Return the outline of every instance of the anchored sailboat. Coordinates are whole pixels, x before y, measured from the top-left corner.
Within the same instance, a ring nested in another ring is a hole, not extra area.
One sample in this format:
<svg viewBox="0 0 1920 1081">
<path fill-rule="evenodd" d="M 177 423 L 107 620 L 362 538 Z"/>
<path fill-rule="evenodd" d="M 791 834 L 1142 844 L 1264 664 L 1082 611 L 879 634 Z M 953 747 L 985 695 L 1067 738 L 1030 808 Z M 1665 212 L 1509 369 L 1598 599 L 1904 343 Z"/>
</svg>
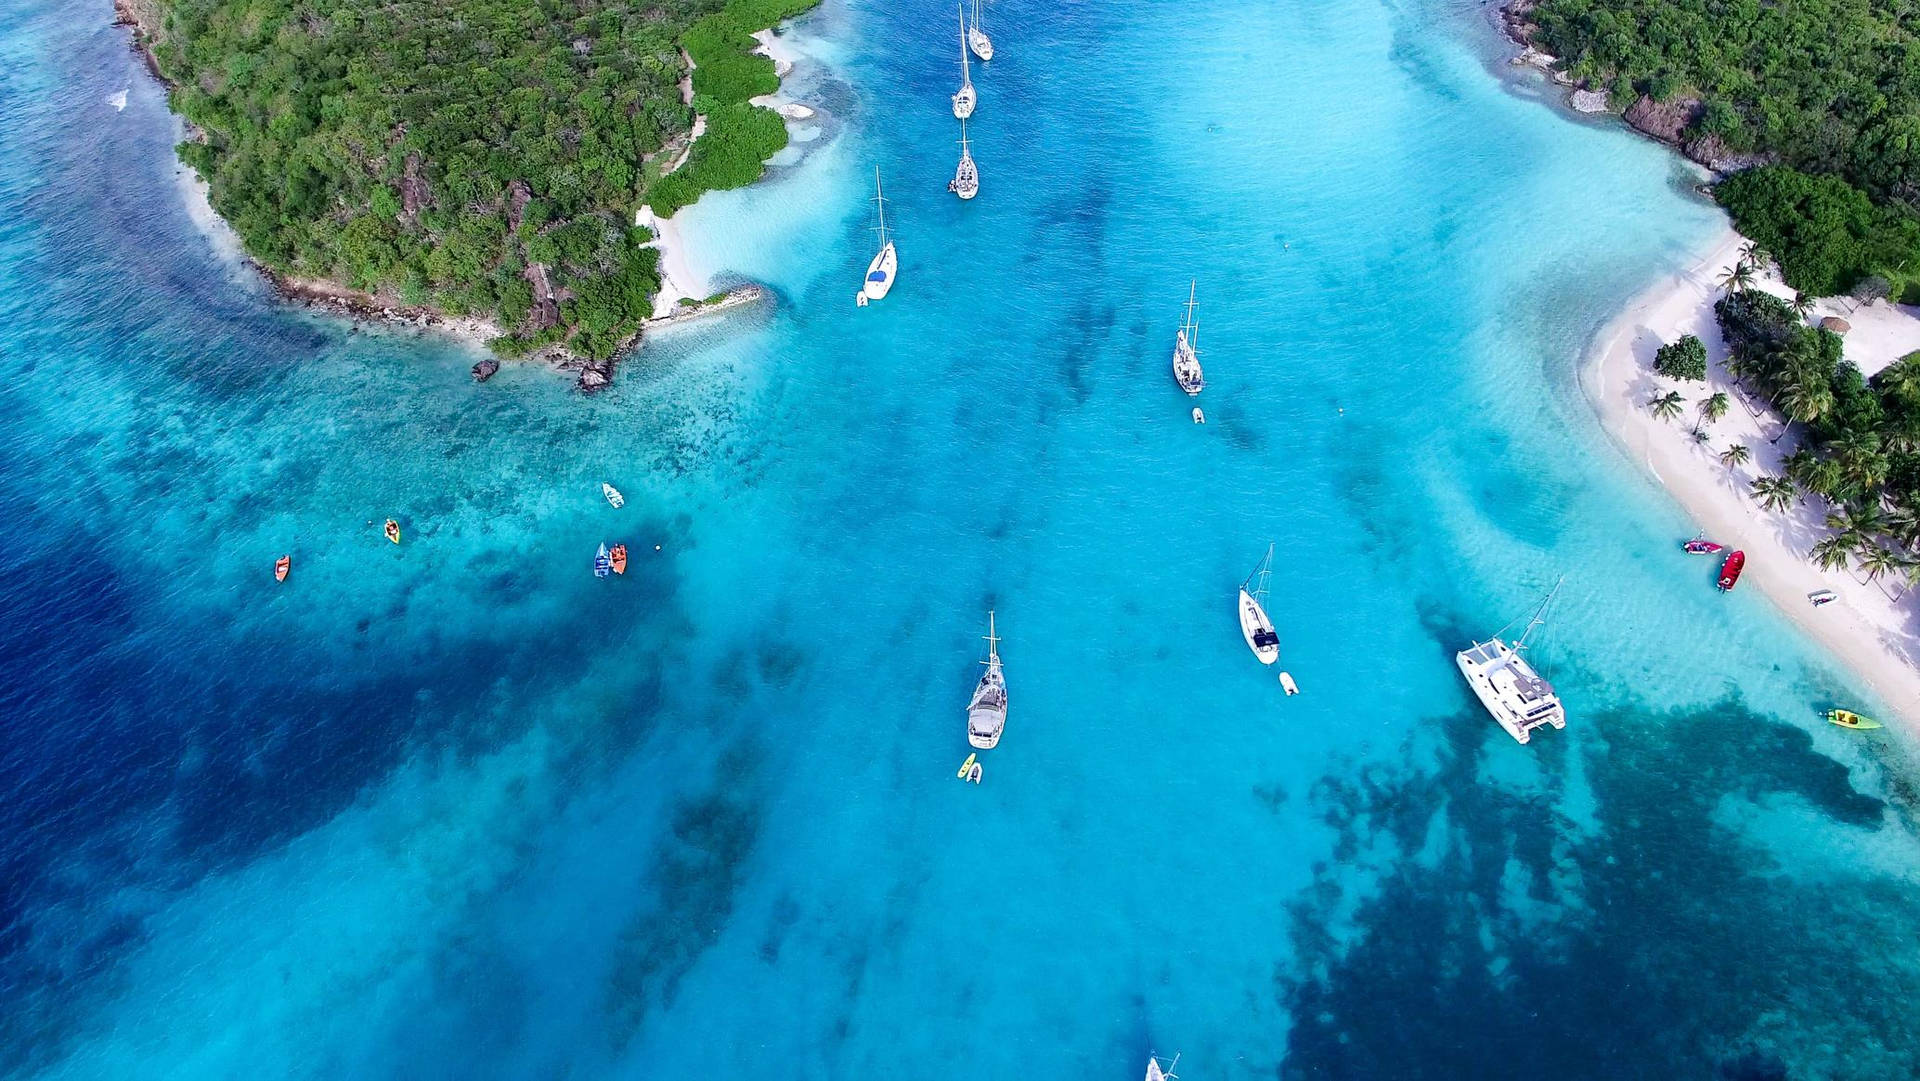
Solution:
<svg viewBox="0 0 1920 1081">
<path fill-rule="evenodd" d="M 1150 1055 L 1144 1081 L 1177 1081 L 1177 1075 L 1172 1072 L 1178 1063 L 1179 1055 L 1177 1054 L 1163 1069 L 1157 1056 Z"/>
<path fill-rule="evenodd" d="M 1279 653 L 1279 638 L 1264 608 L 1264 603 L 1268 590 L 1274 546 L 1270 544 L 1265 556 L 1259 565 L 1243 582 L 1239 592 L 1238 603 L 1239 621 L 1247 644 L 1262 664 L 1271 665 L 1277 660 Z M 1250 593 L 1248 585 L 1254 586 Z"/>
<path fill-rule="evenodd" d="M 893 241 L 888 237 L 884 214 L 884 204 L 879 171 L 876 166 L 876 204 L 878 215 L 878 230 L 881 246 L 870 265 L 858 299 L 863 305 L 869 300 L 879 300 L 885 297 L 894 283 L 897 269 L 897 253 Z"/>
<path fill-rule="evenodd" d="M 990 749 L 996 746 L 1004 728 L 1008 704 L 1008 695 L 1000 659 L 997 652 L 998 639 L 994 627 L 994 616 L 989 612 L 989 657 L 984 663 L 987 670 L 979 680 L 968 707 L 968 739 L 973 748 Z"/>
<path fill-rule="evenodd" d="M 1505 627 L 1488 641 L 1475 643 L 1455 656 L 1459 668 L 1489 714 L 1521 745 L 1529 742 L 1531 730 L 1548 724 L 1557 729 L 1565 729 L 1566 712 L 1552 685 L 1538 674 L 1523 655 L 1529 634 L 1544 622 L 1544 615 L 1561 585 L 1559 581 L 1531 615 L 1521 636 L 1510 644 L 1500 639 Z"/>
<path fill-rule="evenodd" d="M 994 54 L 993 45 L 987 34 L 981 29 L 980 8 L 981 0 L 973 0 L 972 19 L 967 32 L 968 44 L 975 55 L 983 61 L 990 61 Z"/>
<path fill-rule="evenodd" d="M 956 8 L 960 23 L 960 51 L 963 67 L 963 82 L 959 91 L 952 96 L 952 104 L 955 117 L 964 121 L 973 114 L 977 101 L 975 89 L 970 79 L 965 14 L 958 2 Z"/>
<path fill-rule="evenodd" d="M 966 127 L 963 119 L 962 124 L 962 152 L 954 179 L 950 181 L 949 190 L 955 193 L 961 200 L 969 200 L 975 197 L 979 188 L 979 180 L 977 166 L 971 157 L 966 136 Z"/>
<path fill-rule="evenodd" d="M 1197 325 L 1193 319 L 1196 283 L 1190 280 L 1190 295 L 1185 323 L 1177 334 L 1172 363 L 1173 372 L 1180 387 L 1191 396 L 1197 396 L 1205 387 L 1203 372 L 1197 357 Z"/>
</svg>

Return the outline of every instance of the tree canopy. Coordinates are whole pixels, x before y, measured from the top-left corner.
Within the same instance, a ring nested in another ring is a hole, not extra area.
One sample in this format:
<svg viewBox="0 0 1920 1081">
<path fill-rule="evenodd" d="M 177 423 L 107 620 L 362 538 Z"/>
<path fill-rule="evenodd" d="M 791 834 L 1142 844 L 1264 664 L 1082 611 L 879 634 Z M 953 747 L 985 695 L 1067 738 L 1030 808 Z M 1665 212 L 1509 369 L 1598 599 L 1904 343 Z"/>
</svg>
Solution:
<svg viewBox="0 0 1920 1081">
<path fill-rule="evenodd" d="M 760 29 L 812 5 L 804 0 L 159 0 L 160 26 L 146 26 L 157 65 L 172 85 L 172 104 L 197 130 L 179 152 L 209 183 L 212 202 L 258 261 L 284 275 L 326 279 L 400 302 L 493 317 L 511 333 L 500 349 L 510 354 L 557 341 L 584 355 L 604 358 L 632 337 L 657 291 L 656 255 L 632 223 L 634 209 L 660 188 L 669 213 L 713 188 L 750 183 L 787 136 L 777 114 L 745 104 L 747 96 L 777 87 L 770 60 L 747 55 L 742 21 Z M 709 112 L 709 127 L 685 168 L 661 180 L 662 153 L 688 133 L 695 109 Z M 682 45 L 699 60 L 694 109 L 681 101 Z"/>
</svg>

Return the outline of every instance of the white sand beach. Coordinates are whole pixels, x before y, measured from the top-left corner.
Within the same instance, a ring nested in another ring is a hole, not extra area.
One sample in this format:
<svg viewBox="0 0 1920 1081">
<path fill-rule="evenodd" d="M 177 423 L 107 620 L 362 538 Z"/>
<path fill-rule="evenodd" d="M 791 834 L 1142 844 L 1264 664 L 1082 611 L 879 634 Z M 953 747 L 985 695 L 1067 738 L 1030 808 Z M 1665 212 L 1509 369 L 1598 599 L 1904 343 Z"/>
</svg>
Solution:
<svg viewBox="0 0 1920 1081">
<path fill-rule="evenodd" d="M 1904 595 L 1904 582 L 1885 577 L 1871 584 L 1851 571 L 1822 571 L 1806 557 L 1811 546 L 1828 532 L 1823 523 L 1829 508 L 1816 496 L 1784 513 L 1765 510 L 1748 492 L 1755 476 L 1783 473 L 1781 461 L 1795 446 L 1795 434 L 1782 435 L 1779 415 L 1735 386 L 1724 366 L 1726 351 L 1713 310 L 1723 274 L 1739 260 L 1743 239 L 1730 228 L 1713 240 L 1696 267 L 1650 287 L 1597 336 L 1581 381 L 1614 441 L 1673 494 L 1710 538 L 1745 550 L 1748 557 L 1740 588 L 1756 588 L 1836 654 L 1915 733 L 1920 733 L 1920 597 Z M 1838 314 L 1853 326 L 1844 336 L 1845 355 L 1869 375 L 1920 346 L 1920 313 L 1884 302 L 1853 310 L 1850 300 L 1821 300 L 1811 320 Z M 1651 367 L 1657 348 L 1686 334 L 1695 334 L 1707 345 L 1710 361 L 1708 385 L 1675 382 L 1659 376 Z M 1698 401 L 1715 391 L 1726 391 L 1734 402 L 1727 415 L 1709 428 L 1711 440 L 1703 446 L 1692 437 Z M 1676 389 L 1688 400 L 1687 412 L 1673 421 L 1658 420 L 1646 406 L 1653 395 Z M 1752 450 L 1751 462 L 1729 470 L 1718 455 L 1736 441 Z M 1808 600 L 1809 592 L 1831 588 L 1841 599 L 1816 610 Z M 1793 292 L 1769 273 L 1758 286 L 1790 298 Z"/>
</svg>

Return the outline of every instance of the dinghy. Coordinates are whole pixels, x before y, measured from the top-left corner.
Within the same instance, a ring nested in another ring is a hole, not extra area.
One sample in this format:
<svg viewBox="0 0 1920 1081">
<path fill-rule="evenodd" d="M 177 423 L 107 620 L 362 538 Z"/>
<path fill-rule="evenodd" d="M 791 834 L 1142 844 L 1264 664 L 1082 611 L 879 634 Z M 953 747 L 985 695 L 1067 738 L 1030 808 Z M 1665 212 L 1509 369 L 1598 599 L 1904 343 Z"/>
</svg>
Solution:
<svg viewBox="0 0 1920 1081">
<path fill-rule="evenodd" d="M 611 569 L 611 564 L 609 552 L 607 547 L 604 543 L 599 546 L 594 562 L 594 575 L 599 578 L 607 578 Z"/>
<path fill-rule="evenodd" d="M 602 486 L 603 494 L 611 506 L 617 509 L 622 508 L 624 504 L 624 497 L 612 484 L 603 482 Z"/>
<path fill-rule="evenodd" d="M 976 763 L 978 757 L 976 753 L 970 753 L 959 768 L 956 775 L 958 779 L 966 780 L 970 772 Z"/>
<path fill-rule="evenodd" d="M 628 563 L 628 552 L 625 544 L 615 544 L 609 552 L 610 565 L 615 574 L 625 575 Z"/>
<path fill-rule="evenodd" d="M 1722 592 L 1727 592 L 1733 589 L 1737 583 L 1744 567 L 1745 557 L 1744 551 L 1736 550 L 1730 554 L 1723 563 L 1716 587 Z"/>
<path fill-rule="evenodd" d="M 1849 710 L 1841 709 L 1835 709 L 1829 711 L 1826 715 L 1828 721 L 1833 724 L 1857 730 L 1878 729 L 1883 727 L 1880 723 Z"/>
<path fill-rule="evenodd" d="M 290 555 L 282 555 L 274 564 L 274 576 L 277 582 L 284 582 L 290 570 Z"/>
<path fill-rule="evenodd" d="M 396 520 L 390 519 L 385 521 L 384 530 L 386 538 L 396 545 L 401 542 L 401 534 L 400 527 Z"/>
</svg>

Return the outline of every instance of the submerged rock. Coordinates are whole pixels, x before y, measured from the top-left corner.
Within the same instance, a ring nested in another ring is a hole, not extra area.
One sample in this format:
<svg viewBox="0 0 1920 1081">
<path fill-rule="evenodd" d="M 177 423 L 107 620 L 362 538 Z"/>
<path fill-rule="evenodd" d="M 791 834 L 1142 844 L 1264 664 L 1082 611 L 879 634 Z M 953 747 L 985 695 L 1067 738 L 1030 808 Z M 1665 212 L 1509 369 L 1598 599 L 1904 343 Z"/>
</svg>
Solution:
<svg viewBox="0 0 1920 1081">
<path fill-rule="evenodd" d="M 1578 112 L 1589 114 L 1603 113 L 1608 111 L 1609 96 L 1605 91 L 1578 89 L 1571 94 L 1571 105 Z"/>
<path fill-rule="evenodd" d="M 475 364 L 472 368 L 472 375 L 477 382 L 485 382 L 499 371 L 500 365 L 496 359 L 486 358 Z"/>
</svg>

